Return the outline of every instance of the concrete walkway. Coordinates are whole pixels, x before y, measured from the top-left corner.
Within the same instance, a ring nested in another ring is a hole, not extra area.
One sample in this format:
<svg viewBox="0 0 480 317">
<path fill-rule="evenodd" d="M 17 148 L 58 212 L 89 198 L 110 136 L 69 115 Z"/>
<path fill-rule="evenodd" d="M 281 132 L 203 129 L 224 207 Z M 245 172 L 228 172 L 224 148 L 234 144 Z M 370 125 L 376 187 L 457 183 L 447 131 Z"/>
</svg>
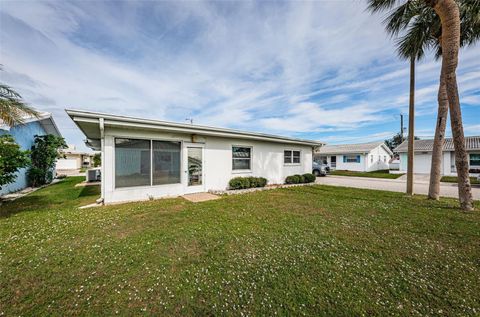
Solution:
<svg viewBox="0 0 480 317">
<path fill-rule="evenodd" d="M 325 177 L 317 177 L 316 182 L 318 184 L 330 185 L 334 186 L 349 187 L 381 190 L 399 192 L 405 192 L 406 186 L 406 181 L 401 179 L 389 179 L 369 178 L 359 177 L 339 176 L 329 175 Z M 440 190 L 440 196 L 458 198 L 458 189 L 456 184 L 452 183 L 441 183 Z M 414 193 L 417 194 L 428 195 L 429 181 L 419 180 L 415 180 L 414 187 Z M 472 192 L 474 200 L 480 200 L 480 187 L 472 187 Z"/>
</svg>

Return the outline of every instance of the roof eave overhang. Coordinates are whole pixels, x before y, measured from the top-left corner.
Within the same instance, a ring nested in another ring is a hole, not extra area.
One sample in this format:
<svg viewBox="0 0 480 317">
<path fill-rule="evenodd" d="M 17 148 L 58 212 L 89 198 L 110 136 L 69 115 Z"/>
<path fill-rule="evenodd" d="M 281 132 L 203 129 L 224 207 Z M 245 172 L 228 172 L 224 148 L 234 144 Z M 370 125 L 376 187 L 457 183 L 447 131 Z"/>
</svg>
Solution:
<svg viewBox="0 0 480 317">
<path fill-rule="evenodd" d="M 324 145 L 324 143 L 305 140 L 277 137 L 269 135 L 238 131 L 234 130 L 230 131 L 211 127 L 197 126 L 190 128 L 180 124 L 170 123 L 166 123 L 158 124 L 151 120 L 134 118 L 130 119 L 125 117 L 119 117 L 108 115 L 101 115 L 93 113 L 75 111 L 73 110 L 66 110 L 68 114 L 87 137 L 89 139 L 95 139 L 88 135 L 82 128 L 80 123 L 92 123 L 99 124 L 100 117 L 104 119 L 104 125 L 108 127 L 131 128 L 173 132 L 211 136 L 246 139 L 282 143 L 302 145 L 316 147 Z"/>
</svg>

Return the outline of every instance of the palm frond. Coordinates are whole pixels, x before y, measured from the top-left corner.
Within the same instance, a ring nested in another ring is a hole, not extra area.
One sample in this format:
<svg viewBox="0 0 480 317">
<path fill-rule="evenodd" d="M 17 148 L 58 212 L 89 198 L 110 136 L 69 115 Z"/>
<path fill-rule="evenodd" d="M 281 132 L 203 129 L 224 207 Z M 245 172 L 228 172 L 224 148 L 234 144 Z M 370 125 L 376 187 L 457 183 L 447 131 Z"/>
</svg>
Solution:
<svg viewBox="0 0 480 317">
<path fill-rule="evenodd" d="M 19 99 L 21 98 L 20 94 L 19 94 L 10 87 L 8 85 L 2 84 L 0 82 L 0 98 L 12 98 Z"/>
<path fill-rule="evenodd" d="M 400 57 L 406 59 L 414 57 L 418 60 L 422 58 L 425 54 L 426 50 L 434 46 L 437 41 L 436 34 L 436 29 L 439 22 L 438 16 L 435 13 L 429 6 L 423 6 L 416 11 L 416 15 L 410 18 L 409 26 L 405 34 L 396 41 L 396 46 Z"/>
<path fill-rule="evenodd" d="M 393 36 L 397 36 L 399 33 L 407 28 L 413 18 L 418 15 L 421 10 L 421 6 L 416 2 L 408 1 L 394 9 L 383 21 L 385 25 L 386 31 Z"/>
<path fill-rule="evenodd" d="M 367 3 L 367 9 L 372 12 L 374 13 L 384 11 L 390 10 L 392 8 L 396 6 L 399 1 L 400 0 L 368 0 Z"/>
<path fill-rule="evenodd" d="M 39 113 L 35 109 L 23 102 L 20 95 L 10 87 L 4 84 L 0 84 L 0 120 L 5 124 L 9 126 L 13 126 L 19 124 L 23 124 L 25 121 L 25 117 L 28 116 L 38 117 Z"/>
</svg>

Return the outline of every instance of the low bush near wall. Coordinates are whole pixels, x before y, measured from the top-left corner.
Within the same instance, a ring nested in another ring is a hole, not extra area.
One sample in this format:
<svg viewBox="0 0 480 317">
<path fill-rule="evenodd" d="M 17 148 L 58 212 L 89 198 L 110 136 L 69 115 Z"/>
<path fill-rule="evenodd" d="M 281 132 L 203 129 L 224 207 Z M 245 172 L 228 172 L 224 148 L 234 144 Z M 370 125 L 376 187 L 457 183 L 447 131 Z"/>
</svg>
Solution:
<svg viewBox="0 0 480 317">
<path fill-rule="evenodd" d="M 299 174 L 288 176 L 285 181 L 286 184 L 293 184 L 310 183 L 315 181 L 315 177 L 313 174 L 307 173 L 308 174 L 299 175 Z"/>
<path fill-rule="evenodd" d="M 315 175 L 314 175 L 310 173 L 305 173 L 307 174 L 303 174 L 303 175 L 305 182 L 306 183 L 310 183 L 314 182 L 316 178 Z"/>
<path fill-rule="evenodd" d="M 232 189 L 243 189 L 259 187 L 265 187 L 267 183 L 267 179 L 262 177 L 236 177 L 232 179 L 231 179 L 229 183 L 229 188 Z"/>
</svg>

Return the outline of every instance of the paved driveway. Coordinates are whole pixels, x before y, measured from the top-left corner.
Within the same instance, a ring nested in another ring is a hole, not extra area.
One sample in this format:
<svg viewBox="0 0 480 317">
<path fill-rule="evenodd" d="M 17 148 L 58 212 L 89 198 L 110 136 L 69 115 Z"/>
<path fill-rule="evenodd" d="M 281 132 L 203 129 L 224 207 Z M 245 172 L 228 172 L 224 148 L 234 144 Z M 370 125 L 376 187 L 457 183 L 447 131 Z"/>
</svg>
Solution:
<svg viewBox="0 0 480 317">
<path fill-rule="evenodd" d="M 372 189 L 401 192 L 405 192 L 406 186 L 406 181 L 401 179 L 387 179 L 369 178 L 359 177 L 337 176 L 329 175 L 325 177 L 317 177 L 316 183 L 321 184 L 336 186 Z M 448 183 L 441 183 L 440 192 L 441 196 L 458 198 L 458 189 L 456 184 Z M 427 195 L 429 186 L 428 182 L 421 180 L 416 180 L 414 186 L 414 193 L 419 194 Z M 472 187 L 472 193 L 475 200 L 480 200 L 480 187 Z"/>
</svg>

